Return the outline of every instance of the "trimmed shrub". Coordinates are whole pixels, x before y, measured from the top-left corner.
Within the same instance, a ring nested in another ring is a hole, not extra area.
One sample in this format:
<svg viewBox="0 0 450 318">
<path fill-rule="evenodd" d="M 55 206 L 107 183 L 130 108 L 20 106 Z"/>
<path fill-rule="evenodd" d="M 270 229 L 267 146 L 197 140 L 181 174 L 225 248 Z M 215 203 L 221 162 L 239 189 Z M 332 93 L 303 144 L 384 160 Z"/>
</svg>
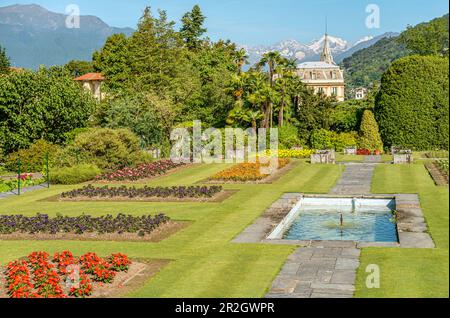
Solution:
<svg viewBox="0 0 450 318">
<path fill-rule="evenodd" d="M 76 184 L 89 181 L 94 179 L 98 175 L 102 172 L 97 166 L 88 164 L 77 165 L 72 167 L 68 167 L 56 169 L 51 171 L 50 175 L 49 175 L 51 183 L 58 184 L 66 184 L 64 185 Z"/>
<path fill-rule="evenodd" d="M 57 152 L 60 150 L 60 147 L 52 144 L 46 141 L 41 139 L 32 144 L 28 149 L 22 149 L 7 156 L 7 159 L 5 163 L 5 168 L 10 171 L 17 171 L 18 167 L 18 160 L 20 157 L 21 165 L 21 172 L 40 172 L 44 170 L 45 164 L 45 159 L 47 152 L 49 156 L 49 165 L 52 165 L 56 157 Z"/>
<path fill-rule="evenodd" d="M 369 110 L 366 110 L 363 115 L 360 131 L 360 136 L 358 144 L 359 148 L 372 150 L 376 150 L 383 151 L 383 144 L 379 132 L 379 128 L 374 116 L 373 112 Z"/>
<path fill-rule="evenodd" d="M 448 149 L 449 139 L 449 129 L 448 125 L 449 111 L 449 59 L 435 56 L 410 56 L 395 61 L 382 77 L 381 88 L 376 100 L 375 115 L 380 127 L 380 133 L 387 148 L 394 145 L 416 150 L 443 149 Z"/>
<path fill-rule="evenodd" d="M 321 130 L 317 130 L 312 133 L 310 141 L 312 149 L 334 149 L 337 151 L 343 151 L 346 147 L 353 146 L 357 145 L 357 132 L 341 133 L 339 134 L 335 132 L 326 130 L 322 128 Z"/>
<path fill-rule="evenodd" d="M 77 135 L 73 143 L 66 147 L 57 160 L 56 165 L 60 167 L 71 166 L 82 163 L 91 163 L 103 170 L 115 170 L 145 162 L 150 157 L 140 150 L 140 143 L 138 137 L 129 130 L 124 129 L 93 128 Z"/>
<path fill-rule="evenodd" d="M 290 149 L 294 147 L 299 146 L 301 142 L 298 136 L 298 129 L 294 126 L 290 125 L 286 125 L 286 126 L 279 127 L 279 148 L 282 149 Z"/>
</svg>

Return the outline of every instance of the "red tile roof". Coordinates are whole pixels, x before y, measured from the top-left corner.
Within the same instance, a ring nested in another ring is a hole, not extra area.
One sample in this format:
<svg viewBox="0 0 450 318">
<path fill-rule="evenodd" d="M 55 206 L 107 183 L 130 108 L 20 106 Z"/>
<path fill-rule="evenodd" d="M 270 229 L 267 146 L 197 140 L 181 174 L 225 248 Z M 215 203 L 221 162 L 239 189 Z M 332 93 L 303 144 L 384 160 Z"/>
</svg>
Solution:
<svg viewBox="0 0 450 318">
<path fill-rule="evenodd" d="M 101 73 L 88 73 L 86 74 L 81 76 L 74 79 L 76 81 L 102 81 L 105 79 L 102 75 Z"/>
</svg>

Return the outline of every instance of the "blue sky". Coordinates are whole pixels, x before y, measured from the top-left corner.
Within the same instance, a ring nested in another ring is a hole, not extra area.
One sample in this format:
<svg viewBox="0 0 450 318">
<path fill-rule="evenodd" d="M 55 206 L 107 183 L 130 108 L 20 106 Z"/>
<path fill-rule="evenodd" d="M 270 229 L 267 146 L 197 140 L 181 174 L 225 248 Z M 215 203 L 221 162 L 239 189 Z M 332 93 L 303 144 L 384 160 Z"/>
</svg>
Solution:
<svg viewBox="0 0 450 318">
<path fill-rule="evenodd" d="M 215 40 L 219 38 L 228 39 L 241 44 L 272 44 L 278 41 L 288 39 L 294 39 L 307 43 L 320 37 L 324 32 L 325 17 L 327 16 L 329 33 L 353 42 L 367 35 L 377 35 L 390 31 L 400 32 L 407 26 L 430 20 L 435 17 L 448 13 L 448 0 L 291 0 L 127 0 L 24 0 L 0 0 L 0 6 L 10 5 L 18 3 L 22 4 L 37 3 L 52 11 L 64 13 L 66 5 L 73 3 L 79 5 L 82 15 L 96 15 L 110 25 L 120 27 L 135 27 L 138 19 L 146 5 L 150 5 L 156 12 L 157 8 L 166 10 L 171 19 L 178 21 L 185 12 L 191 9 L 194 4 L 199 4 L 207 18 L 208 36 Z M 370 4 L 376 4 L 380 9 L 380 28 L 368 29 L 365 24 L 367 15 L 366 6 Z"/>
</svg>

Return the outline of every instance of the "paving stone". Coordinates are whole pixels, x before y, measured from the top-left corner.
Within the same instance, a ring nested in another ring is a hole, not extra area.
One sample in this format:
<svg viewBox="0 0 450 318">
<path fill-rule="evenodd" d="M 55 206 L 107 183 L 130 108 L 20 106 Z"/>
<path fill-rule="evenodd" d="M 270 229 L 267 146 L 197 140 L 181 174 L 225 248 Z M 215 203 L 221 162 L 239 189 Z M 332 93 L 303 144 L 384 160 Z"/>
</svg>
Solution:
<svg viewBox="0 0 450 318">
<path fill-rule="evenodd" d="M 330 283 L 331 279 L 333 275 L 333 271 L 331 270 L 318 270 L 318 271 L 314 280 L 313 283 Z"/>
<path fill-rule="evenodd" d="M 342 284 L 322 283 L 311 283 L 311 288 L 316 292 L 338 293 L 341 292 L 354 292 L 355 288 L 353 284 Z"/>
<path fill-rule="evenodd" d="M 356 271 L 352 270 L 335 270 L 332 277 L 330 282 L 334 284 L 343 284 L 350 285 L 354 284 L 356 277 Z"/>
<path fill-rule="evenodd" d="M 356 270 L 359 266 L 359 260 L 357 259 L 342 258 L 338 258 L 336 262 L 336 264 L 335 269 L 338 270 L 347 270 L 345 269 Z"/>
<path fill-rule="evenodd" d="M 307 293 L 311 294 L 312 291 L 311 286 L 311 282 L 304 282 L 300 281 L 297 285 L 294 290 L 294 293 Z"/>
<path fill-rule="evenodd" d="M 294 277 L 278 276 L 273 283 L 271 290 L 271 293 L 292 293 L 297 285 L 299 281 L 293 278 Z"/>
<path fill-rule="evenodd" d="M 312 241 L 311 246 L 312 247 L 317 247 L 317 248 L 321 247 L 325 248 L 327 247 L 331 248 L 336 247 L 344 248 L 351 247 L 356 247 L 356 243 L 351 241 Z"/>
<path fill-rule="evenodd" d="M 300 267 L 296 275 L 299 282 L 312 282 L 316 276 L 318 269 L 313 267 Z"/>
<path fill-rule="evenodd" d="M 435 248 L 435 245 L 433 241 L 428 233 L 420 233 L 402 232 L 404 233 L 399 233 L 400 245 L 403 248 Z"/>
<path fill-rule="evenodd" d="M 323 293 L 313 292 L 310 298 L 346 298 L 351 298 L 353 297 L 353 293 L 345 294 L 331 294 Z"/>
<path fill-rule="evenodd" d="M 427 231 L 428 229 L 426 225 L 427 224 L 421 223 L 416 224 L 414 223 L 399 223 L 398 222 L 397 227 L 400 232 L 410 232 L 423 233 Z"/>
<path fill-rule="evenodd" d="M 344 248 L 341 253 L 341 256 L 348 258 L 359 258 L 361 253 L 360 249 L 356 248 Z"/>
<path fill-rule="evenodd" d="M 280 275 L 290 275 L 294 276 L 298 272 L 300 265 L 301 264 L 295 263 L 290 262 L 290 263 L 285 264 L 280 272 Z"/>
</svg>

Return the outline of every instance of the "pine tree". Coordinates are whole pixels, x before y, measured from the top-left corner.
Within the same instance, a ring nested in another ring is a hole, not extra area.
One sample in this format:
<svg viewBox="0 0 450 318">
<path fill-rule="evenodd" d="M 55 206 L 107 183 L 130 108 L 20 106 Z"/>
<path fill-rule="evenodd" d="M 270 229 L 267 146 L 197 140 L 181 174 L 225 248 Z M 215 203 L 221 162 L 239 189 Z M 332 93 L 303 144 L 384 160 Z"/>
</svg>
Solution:
<svg viewBox="0 0 450 318">
<path fill-rule="evenodd" d="M 197 5 L 195 5 L 192 10 L 184 15 L 182 19 L 183 24 L 180 32 L 182 36 L 187 47 L 191 50 L 198 48 L 201 42 L 201 36 L 208 30 L 205 28 L 203 28 L 203 24 L 206 18 L 201 11 L 200 7 Z"/>
<path fill-rule="evenodd" d="M 0 44 L 0 74 L 5 74 L 9 73 L 10 63 L 8 56 L 6 55 L 6 51 Z"/>
<path fill-rule="evenodd" d="M 376 150 L 383 151 L 383 143 L 379 131 L 379 127 L 375 119 L 373 112 L 369 110 L 366 110 L 363 115 L 361 125 L 360 132 L 359 147 L 362 149 Z"/>
</svg>

